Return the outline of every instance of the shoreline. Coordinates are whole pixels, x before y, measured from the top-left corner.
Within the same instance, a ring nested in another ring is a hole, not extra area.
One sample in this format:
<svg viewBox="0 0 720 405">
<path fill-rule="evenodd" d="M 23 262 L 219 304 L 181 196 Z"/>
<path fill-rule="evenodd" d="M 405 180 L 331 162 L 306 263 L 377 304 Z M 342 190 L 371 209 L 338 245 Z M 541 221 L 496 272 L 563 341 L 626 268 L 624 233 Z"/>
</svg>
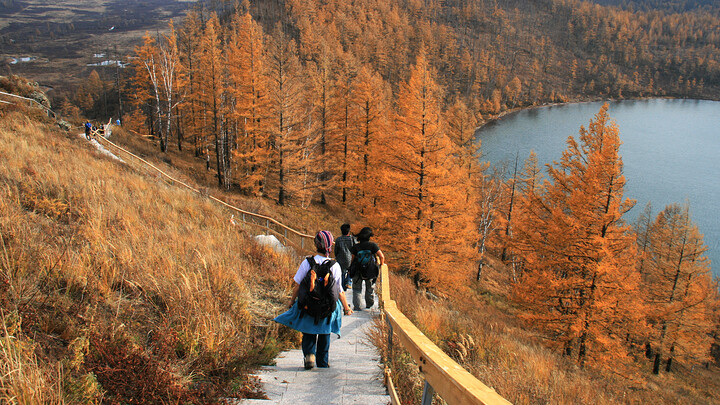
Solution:
<svg viewBox="0 0 720 405">
<path fill-rule="evenodd" d="M 612 102 L 635 101 L 660 100 L 686 100 L 711 101 L 720 102 L 720 99 L 702 98 L 693 98 L 671 97 L 670 96 L 664 97 L 659 96 L 655 97 L 630 98 L 624 99 L 616 99 L 612 98 L 608 99 L 599 99 L 579 101 L 574 101 L 550 103 L 523 107 L 518 107 L 506 110 L 496 115 L 492 115 L 479 124 L 474 130 L 475 134 L 486 125 L 500 121 L 505 118 L 523 111 L 550 107 L 554 107 L 575 104 L 583 104 L 599 102 Z"/>
</svg>

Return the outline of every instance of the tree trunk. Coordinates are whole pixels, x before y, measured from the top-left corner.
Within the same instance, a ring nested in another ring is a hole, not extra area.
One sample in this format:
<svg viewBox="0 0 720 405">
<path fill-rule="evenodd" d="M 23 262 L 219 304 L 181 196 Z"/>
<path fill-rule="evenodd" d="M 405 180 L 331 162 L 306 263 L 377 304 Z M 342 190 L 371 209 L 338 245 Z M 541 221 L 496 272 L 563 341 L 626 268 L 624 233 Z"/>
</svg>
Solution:
<svg viewBox="0 0 720 405">
<path fill-rule="evenodd" d="M 673 344 L 670 349 L 670 353 L 666 363 L 665 371 L 669 373 L 670 371 L 671 373 L 671 368 L 673 360 L 674 346 Z"/>
<path fill-rule="evenodd" d="M 285 192 L 284 183 L 285 179 L 284 177 L 283 158 L 283 154 L 282 149 L 279 154 L 279 182 L 278 205 L 284 205 L 285 201 Z"/>
</svg>

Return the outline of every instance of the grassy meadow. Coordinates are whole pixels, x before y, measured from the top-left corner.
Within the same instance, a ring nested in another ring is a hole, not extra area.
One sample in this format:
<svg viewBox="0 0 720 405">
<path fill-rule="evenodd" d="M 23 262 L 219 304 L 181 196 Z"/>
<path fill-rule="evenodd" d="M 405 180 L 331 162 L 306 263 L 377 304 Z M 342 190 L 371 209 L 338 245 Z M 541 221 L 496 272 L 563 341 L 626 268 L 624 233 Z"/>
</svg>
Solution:
<svg viewBox="0 0 720 405">
<path fill-rule="evenodd" d="M 56 125 L 7 109 L 0 111 L 0 328 L 0 402 L 5 403 L 138 403 L 207 403 L 222 397 L 258 396 L 257 387 L 247 376 L 247 369 L 271 361 L 279 349 L 292 343 L 298 336 L 278 329 L 271 320 L 286 301 L 297 260 L 255 244 L 252 231 L 231 225 L 230 213 L 204 198 L 169 184 L 154 176 L 101 155 L 75 132 L 67 133 L 56 129 Z"/>
</svg>

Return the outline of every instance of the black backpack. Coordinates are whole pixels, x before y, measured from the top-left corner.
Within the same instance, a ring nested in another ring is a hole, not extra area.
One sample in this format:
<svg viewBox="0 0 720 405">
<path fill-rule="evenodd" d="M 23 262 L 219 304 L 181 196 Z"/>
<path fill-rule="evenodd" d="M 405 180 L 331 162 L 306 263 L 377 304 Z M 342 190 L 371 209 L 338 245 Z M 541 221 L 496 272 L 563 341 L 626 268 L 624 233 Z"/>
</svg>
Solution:
<svg viewBox="0 0 720 405">
<path fill-rule="evenodd" d="M 352 264 L 352 274 L 354 276 L 359 274 L 361 278 L 366 280 L 371 279 L 376 279 L 379 274 L 379 268 L 377 265 L 375 254 L 370 250 L 359 250 L 355 256 L 355 259 Z"/>
<path fill-rule="evenodd" d="M 327 322 L 330 323 L 330 315 L 336 310 L 336 302 L 339 298 L 335 286 L 336 281 L 330 268 L 337 262 L 330 259 L 324 260 L 321 264 L 317 264 L 312 256 L 306 258 L 310 265 L 310 269 L 300 284 L 300 288 L 298 296 L 299 307 L 301 310 L 301 317 L 305 314 L 313 317 L 316 325 L 320 319 L 327 318 Z M 316 274 L 316 279 L 313 284 L 312 274 Z"/>
</svg>

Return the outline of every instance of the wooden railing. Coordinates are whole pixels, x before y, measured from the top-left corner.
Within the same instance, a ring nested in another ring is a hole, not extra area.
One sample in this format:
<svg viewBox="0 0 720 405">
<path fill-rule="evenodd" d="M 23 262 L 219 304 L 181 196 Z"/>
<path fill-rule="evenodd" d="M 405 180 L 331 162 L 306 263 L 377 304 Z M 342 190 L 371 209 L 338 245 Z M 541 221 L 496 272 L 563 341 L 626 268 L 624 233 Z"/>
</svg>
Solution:
<svg viewBox="0 0 720 405">
<path fill-rule="evenodd" d="M 400 343 L 414 359 L 425 379 L 422 402 L 423 405 L 431 405 L 433 394 L 436 393 L 450 405 L 482 404 L 487 405 L 494 404 L 511 404 L 492 389 L 481 382 L 446 354 L 417 328 L 398 308 L 396 302 L 390 298 L 389 275 L 388 266 L 384 263 L 381 267 L 379 295 L 382 314 L 388 326 L 388 345 L 389 359 L 392 355 L 394 335 L 398 337 Z M 394 405 L 399 405 L 399 401 L 392 382 L 390 371 L 386 369 L 386 383 Z M 386 361 L 386 366 L 391 362 Z"/>
<path fill-rule="evenodd" d="M 0 91 L 0 97 L 11 98 L 17 100 L 22 100 L 36 107 L 43 109 L 47 113 L 49 117 L 53 118 L 56 117 L 56 113 L 46 106 L 34 99 L 29 98 L 20 96 L 13 94 Z M 5 102 L 5 103 L 13 104 L 9 102 Z"/>
</svg>

